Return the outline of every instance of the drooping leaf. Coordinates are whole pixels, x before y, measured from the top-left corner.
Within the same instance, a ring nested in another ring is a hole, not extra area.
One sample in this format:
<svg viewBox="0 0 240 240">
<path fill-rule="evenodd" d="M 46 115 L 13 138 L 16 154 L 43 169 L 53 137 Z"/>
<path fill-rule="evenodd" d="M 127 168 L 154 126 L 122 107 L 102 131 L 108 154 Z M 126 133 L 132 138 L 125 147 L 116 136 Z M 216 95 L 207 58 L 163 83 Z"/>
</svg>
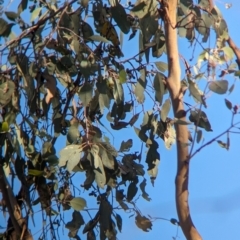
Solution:
<svg viewBox="0 0 240 240">
<path fill-rule="evenodd" d="M 104 37 L 97 35 L 93 35 L 88 38 L 93 41 L 100 42 L 109 43 L 109 41 Z"/>
<path fill-rule="evenodd" d="M 130 120 L 129 123 L 130 126 L 133 126 L 137 120 L 138 120 L 139 116 L 140 113 L 135 114 Z"/>
<path fill-rule="evenodd" d="M 29 169 L 28 172 L 29 175 L 38 176 L 43 176 L 44 172 L 45 171 L 42 171 L 34 169 Z"/>
<path fill-rule="evenodd" d="M 190 113 L 189 120 L 195 124 L 195 125 L 205 129 L 207 131 L 212 131 L 210 123 L 205 112 L 200 110 L 201 109 L 194 109 L 196 110 L 191 110 Z"/>
<path fill-rule="evenodd" d="M 232 108 L 232 104 L 229 100 L 225 99 L 225 103 L 228 109 L 231 110 Z"/>
<path fill-rule="evenodd" d="M 189 90 L 191 94 L 194 98 L 195 99 L 197 100 L 195 101 L 202 103 L 206 108 L 205 97 L 203 93 L 198 87 L 196 83 L 189 79 L 188 81 L 189 83 Z"/>
<path fill-rule="evenodd" d="M 135 218 L 135 222 L 138 227 L 144 231 L 147 232 L 152 229 L 152 222 L 147 217 L 143 216 L 137 211 L 136 213 L 137 213 L 136 217 Z"/>
<path fill-rule="evenodd" d="M 161 105 L 162 105 L 162 101 L 165 90 L 164 83 L 163 84 L 163 79 L 165 79 L 165 76 L 161 73 L 157 72 L 154 78 L 153 86 L 155 90 L 155 98 L 160 104 Z"/>
<path fill-rule="evenodd" d="M 171 107 L 171 103 L 170 99 L 167 99 L 164 103 L 161 109 L 161 111 L 160 115 L 163 122 L 165 122 L 169 113 Z"/>
<path fill-rule="evenodd" d="M 127 74 L 125 70 L 123 68 L 121 71 L 120 69 L 119 75 L 119 79 L 121 83 L 125 83 L 127 79 Z"/>
<path fill-rule="evenodd" d="M 218 94 L 225 94 L 227 92 L 228 88 L 228 81 L 226 80 L 220 80 L 216 81 L 211 81 L 208 86 L 210 90 Z"/>
<path fill-rule="evenodd" d="M 219 146 L 228 150 L 229 148 L 228 144 L 220 140 L 219 140 L 216 142 L 220 145 Z"/>
<path fill-rule="evenodd" d="M 139 187 L 137 187 L 135 182 L 131 182 L 129 185 L 127 193 L 127 200 L 128 202 L 132 201 L 132 200 L 135 196 L 137 194 L 138 188 Z"/>
<path fill-rule="evenodd" d="M 78 123 L 76 124 L 74 124 L 71 126 L 70 127 L 67 134 L 67 139 L 68 143 L 73 144 L 71 143 L 76 143 L 80 136 L 80 134 L 78 128 Z"/>
<path fill-rule="evenodd" d="M 30 21 L 33 22 L 38 16 L 39 18 L 39 15 L 42 9 L 42 7 L 37 7 L 39 8 L 35 8 L 31 15 L 31 17 Z"/>
<path fill-rule="evenodd" d="M 111 7 L 111 11 L 113 19 L 114 19 L 118 26 L 124 34 L 128 34 L 130 30 L 130 25 L 128 20 L 127 19 L 127 15 L 123 6 L 117 1 L 117 4 L 115 6 Z"/>
<path fill-rule="evenodd" d="M 144 131 L 143 128 L 140 129 L 136 127 L 134 127 L 134 130 L 137 135 L 142 141 L 148 143 L 146 144 L 151 144 L 152 143 L 151 138 L 150 140 Z"/>
<path fill-rule="evenodd" d="M 28 3 L 28 0 L 22 0 L 18 6 L 18 14 L 19 14 L 24 11 L 27 7 Z"/>
<path fill-rule="evenodd" d="M 65 166 L 67 163 L 67 168 L 69 172 L 71 172 L 75 166 L 79 163 L 81 155 L 80 157 L 80 155 L 82 151 L 82 149 L 81 145 L 68 145 L 68 146 L 62 149 L 59 154 L 60 155 L 59 162 L 59 167 Z"/>
<path fill-rule="evenodd" d="M 122 219 L 120 215 L 119 214 L 115 214 L 117 215 L 114 215 L 117 223 L 118 230 L 121 232 L 122 230 Z"/>
<path fill-rule="evenodd" d="M 125 152 L 129 151 L 133 144 L 133 143 L 132 139 L 129 139 L 125 142 L 126 141 L 122 141 L 119 151 L 120 152 Z"/>
<path fill-rule="evenodd" d="M 140 188 L 142 192 L 142 197 L 148 201 L 152 200 L 151 199 L 148 194 L 147 194 L 145 190 L 146 184 L 146 179 L 144 178 L 145 179 L 141 182 L 140 187 Z"/>
<path fill-rule="evenodd" d="M 170 149 L 173 144 L 175 143 L 176 139 L 176 133 L 174 128 L 172 124 L 168 123 L 167 126 L 167 128 L 164 134 L 164 138 L 165 146 L 167 149 Z M 181 143 L 184 144 L 188 144 L 186 143 Z"/>
<path fill-rule="evenodd" d="M 155 64 L 159 71 L 164 72 L 168 70 L 168 64 L 167 64 L 163 62 L 162 62 L 158 61 L 160 62 L 155 62 Z"/>
<path fill-rule="evenodd" d="M 143 103 L 145 99 L 144 93 L 145 87 L 146 89 L 147 82 L 145 73 L 145 69 L 144 69 L 142 70 L 141 71 L 141 75 L 137 82 L 136 87 L 135 85 L 135 90 L 134 92 L 137 98 L 137 100 L 139 103 Z"/>
<path fill-rule="evenodd" d="M 95 170 L 94 168 L 95 178 L 95 180 L 98 186 L 99 187 L 103 189 L 106 183 L 106 177 L 105 172 L 102 161 L 101 160 L 97 163 L 99 164 L 98 169 Z"/>
<path fill-rule="evenodd" d="M 19 16 L 18 13 L 17 13 L 10 11 L 6 11 L 5 14 L 8 19 L 12 21 L 15 21 L 18 16 Z"/>
<path fill-rule="evenodd" d="M 80 212 L 75 210 L 72 214 L 72 220 L 70 222 L 66 223 L 65 227 L 69 229 L 69 237 L 74 238 L 75 238 L 77 233 L 79 229 L 84 223 L 83 217 L 82 216 Z"/>
<path fill-rule="evenodd" d="M 91 84 L 89 83 L 85 83 L 79 90 L 78 94 L 80 99 L 85 107 L 88 106 L 88 105 L 92 98 L 92 92 L 93 88 Z"/>
<path fill-rule="evenodd" d="M 196 142 L 199 143 L 202 138 L 202 130 L 198 129 L 200 130 L 197 130 L 197 135 Z"/>
<path fill-rule="evenodd" d="M 72 208 L 77 211 L 81 211 L 82 210 L 87 206 L 86 201 L 84 198 L 78 197 L 73 198 L 72 201 L 71 199 L 69 203 Z"/>
</svg>

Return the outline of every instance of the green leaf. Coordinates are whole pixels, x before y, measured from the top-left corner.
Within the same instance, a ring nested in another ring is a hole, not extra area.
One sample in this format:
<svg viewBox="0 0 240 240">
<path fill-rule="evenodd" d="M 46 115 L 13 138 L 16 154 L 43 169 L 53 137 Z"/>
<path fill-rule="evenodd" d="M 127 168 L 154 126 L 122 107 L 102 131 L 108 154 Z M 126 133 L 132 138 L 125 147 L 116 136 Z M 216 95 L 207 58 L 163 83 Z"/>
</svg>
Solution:
<svg viewBox="0 0 240 240">
<path fill-rule="evenodd" d="M 196 110 L 191 110 L 190 113 L 189 120 L 195 124 L 195 125 L 205 129 L 207 131 L 212 131 L 210 122 L 209 121 L 205 112 L 200 110 L 201 109 L 194 109 Z"/>
<path fill-rule="evenodd" d="M 112 7 L 111 6 L 111 11 L 113 19 L 114 19 L 118 26 L 124 34 L 128 34 L 130 30 L 130 25 L 128 20 L 127 19 L 127 15 L 124 8 L 121 4 L 118 3 L 118 0 L 116 6 Z"/>
<path fill-rule="evenodd" d="M 95 180 L 98 186 L 99 187 L 103 189 L 106 183 L 106 177 L 102 161 L 99 161 L 99 167 L 98 167 L 99 169 L 98 170 L 94 170 L 95 176 Z"/>
<path fill-rule="evenodd" d="M 139 116 L 140 113 L 135 114 L 130 120 L 129 123 L 130 126 L 133 126 L 136 122 L 138 120 Z"/>
<path fill-rule="evenodd" d="M 220 49 L 224 52 L 224 55 L 226 59 L 227 61 L 228 59 L 228 61 L 233 59 L 235 55 L 231 47 L 227 46 L 224 47 Z"/>
<path fill-rule="evenodd" d="M 15 85 L 13 81 L 6 79 L 4 79 L 8 81 L 6 81 L 1 84 L 0 85 L 0 104 L 4 106 L 8 104 L 12 99 L 12 95 L 13 95 L 15 89 Z M 6 90 L 7 88 L 7 92 Z"/>
<path fill-rule="evenodd" d="M 164 103 L 161 109 L 161 111 L 160 115 L 163 122 L 165 122 L 169 113 L 169 112 L 171 108 L 171 103 L 170 99 L 167 99 Z"/>
<path fill-rule="evenodd" d="M 85 83 L 79 90 L 78 94 L 80 99 L 81 100 L 84 107 L 88 106 L 88 105 L 92 98 L 92 92 L 93 88 L 91 84 L 89 83 Z"/>
<path fill-rule="evenodd" d="M 202 130 L 198 129 L 200 130 L 197 130 L 197 135 L 196 142 L 199 143 L 201 141 L 202 137 Z"/>
<path fill-rule="evenodd" d="M 220 80 L 216 81 L 211 81 L 208 86 L 210 90 L 218 94 L 225 94 L 227 92 L 228 88 L 228 81 L 226 80 Z"/>
<path fill-rule="evenodd" d="M 86 206 L 86 200 L 84 198 L 78 197 L 76 197 L 72 199 L 69 203 L 72 208 L 77 211 L 79 211 L 83 210 Z"/>
<path fill-rule="evenodd" d="M 62 167 L 66 165 L 67 163 L 67 169 L 70 173 L 72 171 L 75 166 L 79 163 L 81 155 L 80 157 L 80 155 L 82 151 L 82 149 L 81 145 L 68 145 L 68 146 L 61 150 L 59 154 L 60 155 L 59 162 L 59 167 Z"/>
<path fill-rule="evenodd" d="M 139 128 L 135 127 L 134 126 L 134 130 L 137 135 L 142 141 L 148 143 L 146 144 L 151 144 L 152 143 L 151 139 L 148 138 L 146 134 L 143 130 L 143 129 L 140 130 Z"/>
<path fill-rule="evenodd" d="M 6 21 L 2 18 L 0 18 L 0 35 L 3 35 L 5 31 L 6 31 L 8 26 L 8 22 Z"/>
<path fill-rule="evenodd" d="M 160 104 L 161 105 L 162 105 L 162 101 L 165 90 L 164 84 L 163 81 L 165 78 L 165 76 L 161 73 L 157 72 L 154 78 L 153 86 L 155 90 L 155 98 Z"/>
<path fill-rule="evenodd" d="M 18 14 L 19 14 L 24 11 L 27 7 L 28 3 L 28 0 L 22 0 L 18 6 Z"/>
<path fill-rule="evenodd" d="M 127 74 L 125 70 L 123 68 L 119 73 L 119 79 L 121 83 L 125 83 L 127 79 Z"/>
<path fill-rule="evenodd" d="M 229 100 L 225 99 L 225 103 L 227 107 L 227 108 L 231 110 L 232 108 L 232 104 Z"/>
<path fill-rule="evenodd" d="M 109 42 L 106 38 L 99 35 L 93 35 L 88 38 L 93 41 L 100 42 L 109 43 Z"/>
<path fill-rule="evenodd" d="M 79 130 L 78 128 L 78 124 L 78 123 L 71 126 L 70 127 L 67 134 L 67 140 L 70 144 L 75 143 L 76 143 L 80 136 Z"/>
<path fill-rule="evenodd" d="M 39 176 L 43 176 L 44 172 L 45 171 L 42 171 L 34 169 L 28 169 L 28 175 Z"/>
<path fill-rule="evenodd" d="M 11 11 L 7 12 L 9 11 L 5 12 L 6 17 L 10 20 L 13 21 L 15 21 L 18 16 L 19 18 L 19 14 Z"/>
<path fill-rule="evenodd" d="M 196 101 L 202 103 L 206 108 L 205 97 L 203 93 L 198 87 L 196 83 L 189 79 L 188 81 L 189 85 L 189 90 L 191 94 L 194 98 Z"/>
<path fill-rule="evenodd" d="M 42 7 L 37 7 L 39 8 L 35 8 L 31 15 L 31 17 L 30 21 L 32 22 L 38 18 L 40 13 L 42 9 Z"/>
<path fill-rule="evenodd" d="M 116 79 L 112 82 L 114 82 L 113 93 L 114 98 L 117 105 L 122 103 L 124 100 L 124 90 L 122 85 L 119 80 L 120 79 Z"/>
<path fill-rule="evenodd" d="M 160 62 L 155 62 L 155 64 L 159 71 L 164 72 L 167 70 L 168 70 L 168 64 L 167 64 L 163 62 L 159 61 Z"/>
<path fill-rule="evenodd" d="M 134 92 L 136 96 L 138 103 L 142 104 L 144 101 L 145 100 L 144 91 L 146 87 L 147 83 L 145 73 L 145 69 L 144 69 L 142 70 L 141 71 L 141 75 L 136 84 Z"/>
<path fill-rule="evenodd" d="M 234 85 L 233 83 L 229 89 L 229 94 L 232 93 L 233 89 L 234 91 L 235 83 Z"/>
</svg>

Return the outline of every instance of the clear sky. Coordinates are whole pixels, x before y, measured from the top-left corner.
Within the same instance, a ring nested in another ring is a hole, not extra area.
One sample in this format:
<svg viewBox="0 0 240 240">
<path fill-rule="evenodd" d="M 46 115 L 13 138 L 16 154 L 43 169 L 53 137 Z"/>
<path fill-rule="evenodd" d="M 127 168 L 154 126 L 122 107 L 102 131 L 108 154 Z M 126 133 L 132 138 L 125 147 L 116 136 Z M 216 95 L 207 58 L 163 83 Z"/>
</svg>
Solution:
<svg viewBox="0 0 240 240">
<path fill-rule="evenodd" d="M 220 147 L 216 142 L 205 148 L 191 160 L 190 170 L 189 199 L 190 208 L 193 221 L 202 236 L 204 240 L 236 240 L 240 239 L 240 182 L 239 135 L 232 134 L 230 137 L 230 147 L 229 151 Z M 137 206 L 141 211 L 143 215 L 147 216 L 170 219 L 171 218 L 177 218 L 175 206 L 175 187 L 174 182 L 176 171 L 176 155 L 175 144 L 171 150 L 166 150 L 162 141 L 159 140 L 161 159 L 158 176 L 153 188 L 149 181 L 146 190 L 153 200 L 149 202 L 140 197 L 137 202 Z M 238 79 L 235 85 L 235 89 L 230 95 L 226 94 L 222 96 L 213 93 L 207 100 L 208 107 L 206 111 L 209 120 L 212 126 L 213 132 L 206 132 L 203 130 L 205 142 L 215 137 L 226 129 L 230 125 L 231 115 L 224 102 L 225 97 L 234 104 L 239 105 L 240 84 Z M 118 235 L 118 239 L 136 239 L 140 240 L 151 239 L 171 239 L 177 235 L 177 227 L 167 221 L 161 220 L 154 221 L 152 231 L 146 233 L 136 227 L 134 217 L 129 218 L 130 214 L 126 214 L 122 211 L 117 212 L 123 217 L 123 228 L 122 233 Z M 216 5 L 220 8 L 228 25 L 230 35 L 240 48 L 240 36 L 239 32 L 240 16 L 240 2 L 237 0 L 232 0 L 231 2 L 215 1 Z M 134 142 L 133 150 L 140 150 L 141 145 L 136 137 L 133 129 L 126 129 L 114 138 L 114 144 L 119 148 L 122 139 L 133 138 Z M 127 43 L 128 36 L 124 37 L 123 52 L 126 53 L 124 58 L 127 58 L 137 53 L 138 49 L 135 39 Z M 192 50 L 185 39 L 179 39 L 179 51 L 188 61 L 192 55 Z M 14 10 L 17 8 L 19 1 L 13 0 L 8 9 Z M 65 146 L 65 141 L 58 140 L 56 147 L 58 151 Z M 79 174 L 74 178 L 79 182 L 78 186 L 82 183 L 84 176 Z M 39 223 L 41 218 L 41 213 L 35 213 L 35 222 Z M 0 220 L 0 226 L 5 227 L 7 223 L 1 215 Z M 185 239 L 180 229 L 178 229 L 177 239 Z M 41 227 L 38 223 L 36 228 L 32 229 L 32 233 L 39 231 Z M 229 85 L 235 82 L 233 76 L 228 77 Z M 231 3 L 232 7 L 228 9 L 225 8 L 225 3 Z M 219 139 L 226 142 L 226 135 Z M 135 124 L 139 127 L 142 118 Z M 202 52 L 198 47 L 195 54 Z M 65 214 L 65 218 L 71 215 L 71 212 Z M 60 239 L 68 239 L 66 231 L 65 236 Z M 151 59 L 152 63 L 158 61 L 157 59 Z M 86 237 L 79 234 L 83 240 Z M 144 109 L 149 111 L 152 105 L 148 108 Z M 163 57 L 161 61 L 166 60 Z M 142 162 L 145 161 L 143 156 Z"/>
</svg>

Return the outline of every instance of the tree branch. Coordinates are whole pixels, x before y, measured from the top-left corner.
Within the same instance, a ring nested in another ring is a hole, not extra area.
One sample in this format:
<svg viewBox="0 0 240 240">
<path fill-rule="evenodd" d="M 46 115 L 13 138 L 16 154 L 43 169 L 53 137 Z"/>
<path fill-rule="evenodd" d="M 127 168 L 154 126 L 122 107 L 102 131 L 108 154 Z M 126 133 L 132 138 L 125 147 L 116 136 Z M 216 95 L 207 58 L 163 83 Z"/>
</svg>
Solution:
<svg viewBox="0 0 240 240">
<path fill-rule="evenodd" d="M 186 125 L 176 124 L 175 127 L 176 131 L 177 149 L 177 173 L 175 181 L 176 187 L 176 204 L 179 220 L 180 225 L 184 234 L 187 239 L 192 240 L 198 240 L 202 239 L 200 235 L 194 225 L 191 218 L 189 209 L 188 200 L 188 192 L 189 170 L 189 164 L 186 164 L 189 155 L 188 148 L 185 143 L 188 143 L 188 130 Z M 165 25 L 166 43 L 168 62 L 168 71 L 167 86 L 170 93 L 171 98 L 175 117 L 180 119 L 186 121 L 185 117 L 186 113 L 183 106 L 181 89 L 180 74 L 181 76 L 180 67 L 178 53 L 177 30 L 172 27 L 176 25 L 176 18 L 177 0 L 170 0 L 167 2 L 163 2 L 161 7 L 165 13 Z"/>
<path fill-rule="evenodd" d="M 0 163 L 0 190 L 2 193 L 3 198 L 6 204 L 11 221 L 16 235 L 20 240 L 22 239 L 27 240 L 33 240 L 32 236 L 29 232 L 26 225 L 25 221 L 26 220 L 22 218 L 21 210 L 14 195 L 11 187 L 9 184 L 4 172 L 2 163 L 1 165 Z"/>
</svg>

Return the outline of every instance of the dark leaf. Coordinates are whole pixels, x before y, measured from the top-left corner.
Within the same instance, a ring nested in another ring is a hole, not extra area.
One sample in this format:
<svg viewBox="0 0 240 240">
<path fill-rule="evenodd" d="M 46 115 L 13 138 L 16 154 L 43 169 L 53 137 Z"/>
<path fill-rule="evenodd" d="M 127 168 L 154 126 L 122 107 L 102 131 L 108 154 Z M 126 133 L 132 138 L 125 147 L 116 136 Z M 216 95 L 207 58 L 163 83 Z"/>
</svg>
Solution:
<svg viewBox="0 0 240 240">
<path fill-rule="evenodd" d="M 229 100 L 225 99 L 225 103 L 227 107 L 227 108 L 231 110 L 232 108 L 232 104 Z"/>
<path fill-rule="evenodd" d="M 127 193 L 127 200 L 128 202 L 132 201 L 132 200 L 135 196 L 137 194 L 138 188 L 139 187 L 137 187 L 135 182 L 131 182 L 129 185 Z"/>
<path fill-rule="evenodd" d="M 146 193 L 145 189 L 146 185 L 146 179 L 144 178 L 145 179 L 141 182 L 140 187 L 140 188 L 142 192 L 142 197 L 148 201 L 149 201 L 152 199 L 148 197 L 150 196 Z"/>
<path fill-rule="evenodd" d="M 152 229 L 152 222 L 147 217 L 143 216 L 137 211 L 136 213 L 137 213 L 136 217 L 135 218 L 135 222 L 138 227 L 144 231 L 147 232 Z"/>
<path fill-rule="evenodd" d="M 99 211 L 98 211 L 94 218 L 88 222 L 85 226 L 83 230 L 83 234 L 85 234 L 85 233 L 90 231 L 94 229 L 97 224 L 98 223 L 100 214 Z"/>
<path fill-rule="evenodd" d="M 138 119 L 140 114 L 141 113 L 138 113 L 136 114 L 130 119 L 129 124 L 131 126 L 133 126 Z"/>
<path fill-rule="evenodd" d="M 118 26 L 124 34 L 128 34 L 130 30 L 130 25 L 128 20 L 127 19 L 127 15 L 123 6 L 117 2 L 116 6 L 112 7 L 111 6 L 111 11 L 113 19 L 114 19 Z"/>
<path fill-rule="evenodd" d="M 189 120 L 195 124 L 197 126 L 203 128 L 207 131 L 212 131 L 210 123 L 205 112 L 200 110 L 201 109 L 194 109 L 196 110 L 191 110 L 190 113 Z"/>
<path fill-rule="evenodd" d="M 122 141 L 119 151 L 120 152 L 128 152 L 132 146 L 133 144 L 133 143 L 132 139 L 128 139 L 125 143 L 125 141 Z"/>
<path fill-rule="evenodd" d="M 116 219 L 118 229 L 121 233 L 122 229 L 122 219 L 120 215 L 119 214 L 115 214 L 117 215 L 114 215 Z"/>
</svg>

